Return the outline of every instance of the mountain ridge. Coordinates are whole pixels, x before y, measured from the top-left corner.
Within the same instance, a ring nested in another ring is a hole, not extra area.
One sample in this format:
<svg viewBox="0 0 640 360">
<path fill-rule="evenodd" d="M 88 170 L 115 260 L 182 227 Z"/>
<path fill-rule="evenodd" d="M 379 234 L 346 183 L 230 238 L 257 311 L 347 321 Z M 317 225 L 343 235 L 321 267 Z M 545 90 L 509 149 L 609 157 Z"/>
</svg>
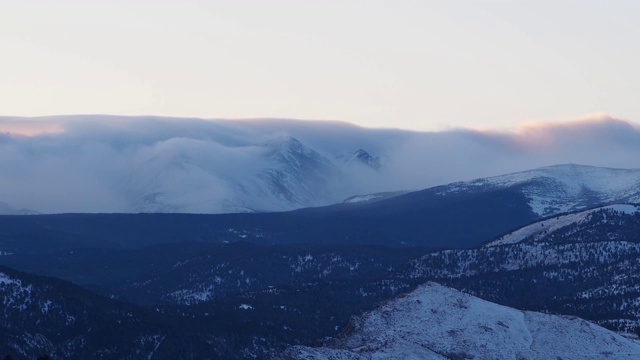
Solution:
<svg viewBox="0 0 640 360">
<path fill-rule="evenodd" d="M 398 278 L 440 282 L 448 286 L 464 290 L 487 300 L 517 308 L 579 316 L 611 329 L 636 336 L 640 333 L 640 309 L 638 279 L 640 248 L 640 241 L 637 235 L 640 230 L 640 206 L 627 204 L 611 205 L 546 219 L 525 226 L 475 248 L 432 252 L 412 261 L 397 274 Z"/>
<path fill-rule="evenodd" d="M 13 170 L 3 175 L 0 199 L 16 208 L 31 209 L 40 213 L 102 213 L 151 211 L 205 213 L 257 211 L 279 211 L 338 203 L 353 195 L 430 187 L 464 179 L 490 176 L 556 163 L 587 163 L 591 165 L 637 168 L 640 164 L 635 158 L 618 156 L 623 148 L 634 154 L 636 142 L 626 142 L 615 147 L 601 146 L 603 139 L 609 141 L 637 131 L 625 121 L 608 118 L 598 122 L 572 124 L 576 132 L 569 133 L 558 127 L 546 128 L 551 146 L 530 146 L 540 138 L 517 133 L 484 133 L 467 130 L 450 130 L 438 132 L 417 132 L 388 129 L 369 129 L 337 122 L 310 122 L 272 119 L 237 121 L 214 119 L 178 118 L 80 115 L 30 118 L 4 118 L 9 131 L 2 138 L 2 165 Z M 340 191 L 313 203 L 293 204 L 275 200 L 257 175 L 272 166 L 266 158 L 266 145 L 271 139 L 290 136 L 329 160 L 347 175 L 348 183 L 336 182 Z M 336 157 L 365 152 L 385 165 L 376 170 L 359 159 L 348 165 Z M 580 151 L 574 149 L 576 133 L 581 136 Z M 33 130 L 28 134 L 12 133 L 26 127 Z M 468 154 L 477 154 L 487 161 L 477 161 Z"/>
<path fill-rule="evenodd" d="M 490 358 L 539 359 L 561 358 L 566 359 L 605 358 L 626 358 L 640 354 L 640 343 L 633 341 L 581 319 L 517 310 L 492 303 L 435 283 L 428 283 L 382 305 L 377 309 L 354 318 L 345 332 L 329 341 L 329 346 L 314 348 L 299 346 L 288 349 L 277 359 L 378 359 L 414 358 L 427 359 L 486 359 Z"/>
<path fill-rule="evenodd" d="M 611 202 L 627 202 L 640 197 L 640 185 L 636 188 L 633 182 L 623 182 L 620 191 L 600 192 L 584 200 L 579 200 L 579 193 L 570 193 L 562 186 L 547 187 L 548 183 L 557 184 L 553 180 L 543 181 L 538 178 L 539 170 L 496 178 L 454 183 L 389 197 L 378 201 L 341 203 L 323 207 L 309 208 L 286 212 L 264 213 L 202 215 L 194 214 L 82 214 L 38 215 L 31 219 L 16 217 L 0 217 L 5 235 L 20 238 L 36 232 L 48 233 L 51 238 L 61 237 L 60 231 L 75 234 L 65 238 L 65 242 L 92 239 L 120 245 L 152 242 L 156 243 L 194 240 L 203 241 L 246 241 L 260 243 L 364 243 L 391 246 L 415 246 L 437 248 L 470 248 L 546 217 L 562 214 L 566 208 L 588 208 Z M 530 206 L 533 201 L 566 201 L 570 205 L 549 208 L 541 216 Z M 595 179 L 608 179 L 618 171 L 588 167 L 592 171 L 606 174 Z M 623 170 L 635 181 L 636 176 L 640 176 L 640 170 Z M 228 232 L 231 228 L 243 232 L 243 238 Z M 569 195 L 562 197 L 555 196 L 559 191 Z M 577 181 L 575 188 L 588 185 Z M 115 237 L 105 237 L 107 231 L 112 232 Z M 532 197 L 531 189 L 536 190 L 538 195 Z M 561 166 L 551 170 L 565 169 Z M 10 248 L 4 251 L 15 252 Z"/>
<path fill-rule="evenodd" d="M 457 182 L 443 186 L 442 193 L 462 191 L 486 187 L 504 187 L 523 186 L 523 192 L 529 199 L 529 204 L 534 212 L 540 216 L 550 216 L 554 214 L 582 209 L 611 202 L 640 202 L 640 169 L 630 169 L 608 168 L 568 163 L 537 168 L 530 170 L 486 178 L 477 179 L 466 182 Z"/>
</svg>

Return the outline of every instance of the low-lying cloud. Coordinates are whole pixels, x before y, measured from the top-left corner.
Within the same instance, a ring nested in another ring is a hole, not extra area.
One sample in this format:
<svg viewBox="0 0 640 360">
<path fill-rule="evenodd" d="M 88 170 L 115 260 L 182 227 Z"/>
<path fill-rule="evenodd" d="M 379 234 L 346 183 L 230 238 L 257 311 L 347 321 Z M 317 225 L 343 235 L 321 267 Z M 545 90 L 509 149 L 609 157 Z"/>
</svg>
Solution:
<svg viewBox="0 0 640 360">
<path fill-rule="evenodd" d="M 150 117 L 91 116 L 59 116 L 40 118 L 0 118 L 0 201 L 17 208 L 24 208 L 46 213 L 63 212 L 109 212 L 154 211 L 153 206 L 164 203 L 168 206 L 154 210 L 167 211 L 210 212 L 232 211 L 237 207 L 283 210 L 288 207 L 273 203 L 274 197 L 264 192 L 259 175 L 273 167 L 269 160 L 267 142 L 290 135 L 335 164 L 344 173 L 331 184 L 332 190 L 325 202 L 337 202 L 350 195 L 392 190 L 419 189 L 455 181 L 498 175 L 544 166 L 568 163 L 620 168 L 640 168 L 640 128 L 632 122 L 603 116 L 596 119 L 530 124 L 511 131 L 485 131 L 462 129 L 437 132 L 417 132 L 387 129 L 370 129 L 339 122 L 317 122 L 272 119 L 232 121 Z M 382 168 L 376 171 L 362 166 L 345 166 L 340 157 L 361 148 L 381 158 Z"/>
</svg>

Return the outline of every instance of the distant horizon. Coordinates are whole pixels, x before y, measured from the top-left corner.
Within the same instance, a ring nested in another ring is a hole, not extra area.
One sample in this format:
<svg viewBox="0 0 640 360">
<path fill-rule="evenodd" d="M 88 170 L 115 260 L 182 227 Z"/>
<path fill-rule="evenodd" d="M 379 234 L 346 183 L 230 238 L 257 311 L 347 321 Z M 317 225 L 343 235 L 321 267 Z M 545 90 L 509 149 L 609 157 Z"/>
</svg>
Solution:
<svg viewBox="0 0 640 360">
<path fill-rule="evenodd" d="M 276 121 L 306 122 L 343 124 L 375 130 L 395 130 L 417 132 L 442 132 L 460 130 L 503 133 L 508 132 L 519 132 L 523 129 L 583 122 L 614 120 L 622 121 L 635 126 L 640 126 L 640 122 L 625 117 L 599 112 L 564 118 L 532 119 L 513 123 L 507 126 L 443 126 L 439 128 L 425 129 L 387 125 L 374 125 L 339 119 L 288 118 L 284 117 L 260 116 L 235 118 L 188 116 L 153 114 L 126 114 L 104 113 L 79 113 L 36 115 L 14 115 L 0 114 L 0 132 L 3 131 L 1 121 L 23 119 L 46 119 L 53 120 L 57 118 L 107 117 L 120 118 L 156 118 L 161 119 L 217 121 L 243 122 Z"/>
<path fill-rule="evenodd" d="M 104 0 L 76 1 L 5 0 L 0 15 L 0 46 L 5 54 L 0 67 L 2 112 L 18 116 L 87 113 L 235 119 L 258 118 L 322 119 L 339 120 L 368 127 L 431 130 L 454 128 L 513 128 L 522 123 L 574 118 L 598 112 L 640 120 L 636 94 L 640 83 L 638 35 L 640 31 L 635 14 L 640 13 L 640 2 L 560 0 L 552 2 L 532 0 L 512 1 L 299 1 L 283 0 L 157 1 L 143 0 L 125 3 Z"/>
</svg>

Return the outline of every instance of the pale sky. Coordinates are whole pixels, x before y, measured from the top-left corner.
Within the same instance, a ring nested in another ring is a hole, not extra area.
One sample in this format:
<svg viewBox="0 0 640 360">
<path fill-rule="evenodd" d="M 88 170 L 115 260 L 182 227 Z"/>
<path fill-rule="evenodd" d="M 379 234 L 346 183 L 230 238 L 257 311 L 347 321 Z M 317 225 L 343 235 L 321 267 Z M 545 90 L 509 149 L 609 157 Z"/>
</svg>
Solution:
<svg viewBox="0 0 640 360">
<path fill-rule="evenodd" d="M 70 114 L 108 114 L 186 116 L 209 118 L 258 118 L 265 117 L 340 120 L 367 126 L 431 130 L 452 127 L 507 128 L 523 122 L 574 118 L 593 113 L 605 113 L 640 122 L 640 1 L 508 1 L 389 1 L 179 0 L 55 0 L 0 0 L 0 115 L 19 116 Z"/>
</svg>

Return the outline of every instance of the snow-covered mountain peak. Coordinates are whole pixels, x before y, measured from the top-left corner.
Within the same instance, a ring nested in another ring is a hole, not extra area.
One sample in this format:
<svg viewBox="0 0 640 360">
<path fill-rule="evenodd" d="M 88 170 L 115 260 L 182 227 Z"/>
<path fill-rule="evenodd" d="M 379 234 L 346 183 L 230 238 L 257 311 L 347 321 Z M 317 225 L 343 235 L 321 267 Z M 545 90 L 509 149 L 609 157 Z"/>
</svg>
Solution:
<svg viewBox="0 0 640 360">
<path fill-rule="evenodd" d="M 268 141 L 265 145 L 271 152 L 284 155 L 291 154 L 304 154 L 308 155 L 313 154 L 317 154 L 317 152 L 310 148 L 306 146 L 294 137 L 288 136 L 282 136 Z"/>
<path fill-rule="evenodd" d="M 288 136 L 282 136 L 269 141 L 265 145 L 268 150 L 268 157 L 277 164 L 282 166 L 294 168 L 298 170 L 307 167 L 312 167 L 320 165 L 324 166 L 330 164 L 329 160 L 313 149 L 305 145 L 295 138 Z"/>
<path fill-rule="evenodd" d="M 259 181 L 264 184 L 262 192 L 273 198 L 274 203 L 285 205 L 284 209 L 289 209 L 309 206 L 326 205 L 334 201 L 326 201 L 335 197 L 334 192 L 341 192 L 337 189 L 342 186 L 344 174 L 327 158 L 313 149 L 305 145 L 295 138 L 288 136 L 272 139 L 265 145 L 268 149 L 266 161 L 270 166 L 258 174 Z"/>
<path fill-rule="evenodd" d="M 548 216 L 565 212 L 580 210 L 603 204 L 618 202 L 627 202 L 631 203 L 640 202 L 640 169 L 615 169 L 572 164 L 562 164 L 499 176 L 478 179 L 467 182 L 459 182 L 448 185 L 442 187 L 439 193 L 443 195 L 450 193 L 458 193 L 483 189 L 491 189 L 512 188 L 517 189 L 525 195 L 533 212 L 540 216 Z"/>
<path fill-rule="evenodd" d="M 141 176 L 131 176 L 125 187 L 130 191 L 126 198 L 133 198 L 132 212 L 186 212 L 207 213 L 293 210 L 301 207 L 325 205 L 339 201 L 352 191 L 344 182 L 344 174 L 325 156 L 291 136 L 280 136 L 260 145 L 246 145 L 228 150 L 228 157 L 215 157 L 208 153 L 194 151 L 187 154 L 173 153 L 144 162 Z M 196 144 L 204 149 L 209 149 L 209 144 Z M 187 184 L 190 186 L 176 186 L 180 184 Z"/>
<path fill-rule="evenodd" d="M 540 177 L 552 178 L 567 186 L 571 191 L 579 192 L 586 186 L 595 191 L 627 189 L 632 186 L 637 185 L 640 181 L 640 170 L 634 169 L 620 169 L 597 167 L 574 164 L 562 164 L 552 166 L 544 167 L 517 173 L 489 178 L 489 181 L 496 184 L 505 183 L 516 183 L 525 181 Z"/>
<path fill-rule="evenodd" d="M 389 302 L 375 310 L 355 318 L 349 328 L 329 346 L 321 348 L 293 347 L 283 354 L 282 358 L 309 359 L 398 359 L 403 358 L 436 359 L 545 359 L 625 358 L 640 354 L 640 344 L 587 321 L 573 317 L 563 317 L 533 312 L 521 311 L 489 302 L 435 283 L 427 283 L 416 290 Z"/>
<path fill-rule="evenodd" d="M 362 164 L 371 168 L 377 170 L 381 168 L 381 163 L 379 157 L 374 157 L 366 151 L 362 149 L 358 149 L 345 158 L 345 164 Z"/>
</svg>

